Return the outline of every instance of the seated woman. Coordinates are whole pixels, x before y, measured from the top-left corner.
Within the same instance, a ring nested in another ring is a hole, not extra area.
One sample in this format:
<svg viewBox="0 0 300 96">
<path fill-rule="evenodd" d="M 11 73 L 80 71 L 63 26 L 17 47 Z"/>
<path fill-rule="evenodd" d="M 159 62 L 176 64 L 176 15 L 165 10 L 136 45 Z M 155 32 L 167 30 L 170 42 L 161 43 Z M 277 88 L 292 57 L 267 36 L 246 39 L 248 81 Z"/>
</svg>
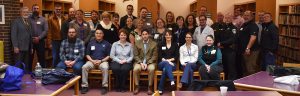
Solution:
<svg viewBox="0 0 300 96">
<path fill-rule="evenodd" d="M 182 83 L 183 84 L 187 85 L 191 83 L 193 79 L 193 71 L 197 68 L 196 61 L 197 63 L 198 53 L 198 46 L 192 43 L 193 38 L 192 37 L 192 33 L 189 32 L 188 34 L 187 32 L 185 38 L 186 42 L 185 44 L 181 46 L 179 51 L 180 53 L 180 64 L 182 65 L 181 68 L 182 69 L 184 70 L 183 73 L 182 77 L 180 82 L 182 82 L 177 86 L 180 88 L 182 87 Z"/>
<path fill-rule="evenodd" d="M 212 35 L 208 35 L 206 38 L 206 45 L 202 47 L 202 50 L 200 51 L 198 61 L 199 61 L 201 65 L 199 69 L 199 72 L 201 76 L 202 81 L 203 80 L 220 80 L 220 78 L 219 76 L 221 71 L 222 73 L 223 69 L 221 62 L 222 62 L 222 55 L 221 51 L 218 47 L 213 45 L 214 43 L 214 39 Z"/>
<path fill-rule="evenodd" d="M 160 63 L 158 65 L 158 69 L 162 71 L 162 75 L 159 84 L 158 89 L 160 94 L 162 94 L 163 89 L 165 84 L 164 83 L 167 76 L 169 78 L 171 82 L 172 90 L 176 89 L 175 88 L 175 80 L 172 71 L 176 70 L 176 59 L 178 56 L 178 47 L 176 43 L 172 41 L 172 32 L 171 30 L 167 30 L 165 36 L 165 42 L 160 43 L 158 49 L 159 54 L 159 58 L 158 59 Z"/>
<path fill-rule="evenodd" d="M 112 58 L 112 62 L 110 65 L 111 68 L 116 79 L 116 84 L 117 92 L 121 92 L 119 91 L 125 92 L 124 88 L 125 90 L 126 81 L 128 77 L 129 72 L 132 68 L 133 53 L 133 49 L 132 44 L 126 41 L 127 35 L 125 31 L 126 30 L 121 29 L 120 32 L 119 36 L 120 40 L 114 43 L 113 44 L 111 49 L 110 56 Z"/>
</svg>

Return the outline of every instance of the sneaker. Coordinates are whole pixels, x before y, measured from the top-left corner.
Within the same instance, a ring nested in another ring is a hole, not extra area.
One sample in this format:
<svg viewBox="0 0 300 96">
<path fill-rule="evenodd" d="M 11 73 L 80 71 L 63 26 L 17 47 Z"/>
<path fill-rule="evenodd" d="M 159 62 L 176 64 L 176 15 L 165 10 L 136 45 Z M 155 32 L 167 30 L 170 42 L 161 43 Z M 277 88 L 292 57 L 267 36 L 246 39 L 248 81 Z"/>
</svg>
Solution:
<svg viewBox="0 0 300 96">
<path fill-rule="evenodd" d="M 89 90 L 88 87 L 82 87 L 81 92 L 81 94 L 86 94 L 88 91 Z"/>
<path fill-rule="evenodd" d="M 158 91 L 160 95 L 163 95 L 163 92 L 162 91 Z"/>
<path fill-rule="evenodd" d="M 103 87 L 101 90 L 101 94 L 104 95 L 108 92 L 107 87 Z"/>
</svg>

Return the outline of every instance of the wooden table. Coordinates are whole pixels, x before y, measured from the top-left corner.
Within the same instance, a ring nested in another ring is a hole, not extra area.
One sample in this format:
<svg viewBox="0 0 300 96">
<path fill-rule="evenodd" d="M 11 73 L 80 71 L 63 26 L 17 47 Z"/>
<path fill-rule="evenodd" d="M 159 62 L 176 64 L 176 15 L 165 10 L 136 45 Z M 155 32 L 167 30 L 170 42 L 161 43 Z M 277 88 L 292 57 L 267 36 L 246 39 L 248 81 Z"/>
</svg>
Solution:
<svg viewBox="0 0 300 96">
<path fill-rule="evenodd" d="M 300 86 L 298 85 L 295 86 L 286 84 L 276 83 L 274 81 L 274 77 L 270 76 L 269 73 L 263 71 L 256 73 L 242 78 L 240 79 L 234 80 L 235 87 L 239 90 L 259 91 L 276 91 L 280 93 L 284 96 L 300 96 Z"/>
<path fill-rule="evenodd" d="M 282 95 L 275 91 L 228 91 L 227 94 L 227 96 L 282 96 Z M 172 91 L 172 96 L 220 96 L 220 91 Z"/>
<path fill-rule="evenodd" d="M 30 75 L 24 75 L 23 79 L 22 80 L 22 89 L 20 90 L 4 92 L 1 91 L 0 94 L 0 96 L 55 96 L 59 95 L 62 91 L 66 90 L 71 87 L 74 86 L 74 94 L 75 96 L 79 96 L 79 81 L 81 77 L 82 76 L 77 76 L 71 79 L 67 82 L 64 84 L 57 84 L 43 85 L 40 83 L 36 83 L 35 80 L 32 79 Z"/>
</svg>

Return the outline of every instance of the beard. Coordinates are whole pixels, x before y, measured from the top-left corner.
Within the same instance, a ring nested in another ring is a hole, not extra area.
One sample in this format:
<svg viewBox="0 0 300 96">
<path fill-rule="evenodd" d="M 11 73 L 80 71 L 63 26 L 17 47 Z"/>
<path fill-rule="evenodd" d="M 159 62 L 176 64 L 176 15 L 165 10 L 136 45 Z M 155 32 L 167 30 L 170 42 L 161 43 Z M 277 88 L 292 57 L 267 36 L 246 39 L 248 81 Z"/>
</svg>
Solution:
<svg viewBox="0 0 300 96">
<path fill-rule="evenodd" d="M 35 11 L 31 14 L 35 17 L 39 16 L 39 12 L 37 11 Z"/>
</svg>

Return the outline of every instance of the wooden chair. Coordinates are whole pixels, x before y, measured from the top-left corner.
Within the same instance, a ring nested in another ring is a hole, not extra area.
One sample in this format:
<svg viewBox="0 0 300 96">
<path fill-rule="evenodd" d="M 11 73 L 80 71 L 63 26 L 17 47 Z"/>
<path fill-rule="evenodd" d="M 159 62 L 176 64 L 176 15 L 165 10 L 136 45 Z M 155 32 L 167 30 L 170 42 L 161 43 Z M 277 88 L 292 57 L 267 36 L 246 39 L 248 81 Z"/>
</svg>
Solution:
<svg viewBox="0 0 300 96">
<path fill-rule="evenodd" d="M 129 83 L 129 89 L 131 93 L 132 89 L 132 81 L 133 83 L 132 79 L 133 80 L 132 76 L 132 72 L 134 71 L 130 70 L 129 73 L 129 79 L 128 77 Z M 112 75 L 113 73 L 110 69 L 110 74 L 109 78 L 110 76 L 109 82 L 109 86 L 112 86 L 112 83 L 111 83 L 114 78 Z M 111 90 L 110 88 L 109 90 Z"/>
<path fill-rule="evenodd" d="M 148 81 L 148 71 L 146 70 L 145 72 L 144 70 L 140 71 L 140 77 L 139 80 L 142 80 L 142 81 Z M 134 78 L 132 78 L 132 90 L 135 90 L 135 81 Z M 147 76 L 146 78 L 143 78 L 142 76 Z M 133 73 L 133 72 L 132 72 Z M 133 76 L 132 76 L 133 77 Z M 148 85 L 147 86 L 148 86 Z"/>
<path fill-rule="evenodd" d="M 156 69 L 154 77 L 154 90 L 157 90 L 158 83 L 158 79 L 159 80 L 161 79 L 157 77 L 159 76 L 162 76 L 162 71 L 161 71 L 156 68 Z M 176 77 L 176 79 L 178 79 L 177 76 L 178 77 L 179 63 L 177 62 L 176 66 L 176 70 L 172 72 L 174 77 Z"/>
<path fill-rule="evenodd" d="M 300 68 L 300 64 L 298 63 L 283 63 L 283 67 L 296 67 Z"/>
<path fill-rule="evenodd" d="M 152 96 L 160 96 L 159 92 L 157 91 L 156 90 Z"/>
</svg>

